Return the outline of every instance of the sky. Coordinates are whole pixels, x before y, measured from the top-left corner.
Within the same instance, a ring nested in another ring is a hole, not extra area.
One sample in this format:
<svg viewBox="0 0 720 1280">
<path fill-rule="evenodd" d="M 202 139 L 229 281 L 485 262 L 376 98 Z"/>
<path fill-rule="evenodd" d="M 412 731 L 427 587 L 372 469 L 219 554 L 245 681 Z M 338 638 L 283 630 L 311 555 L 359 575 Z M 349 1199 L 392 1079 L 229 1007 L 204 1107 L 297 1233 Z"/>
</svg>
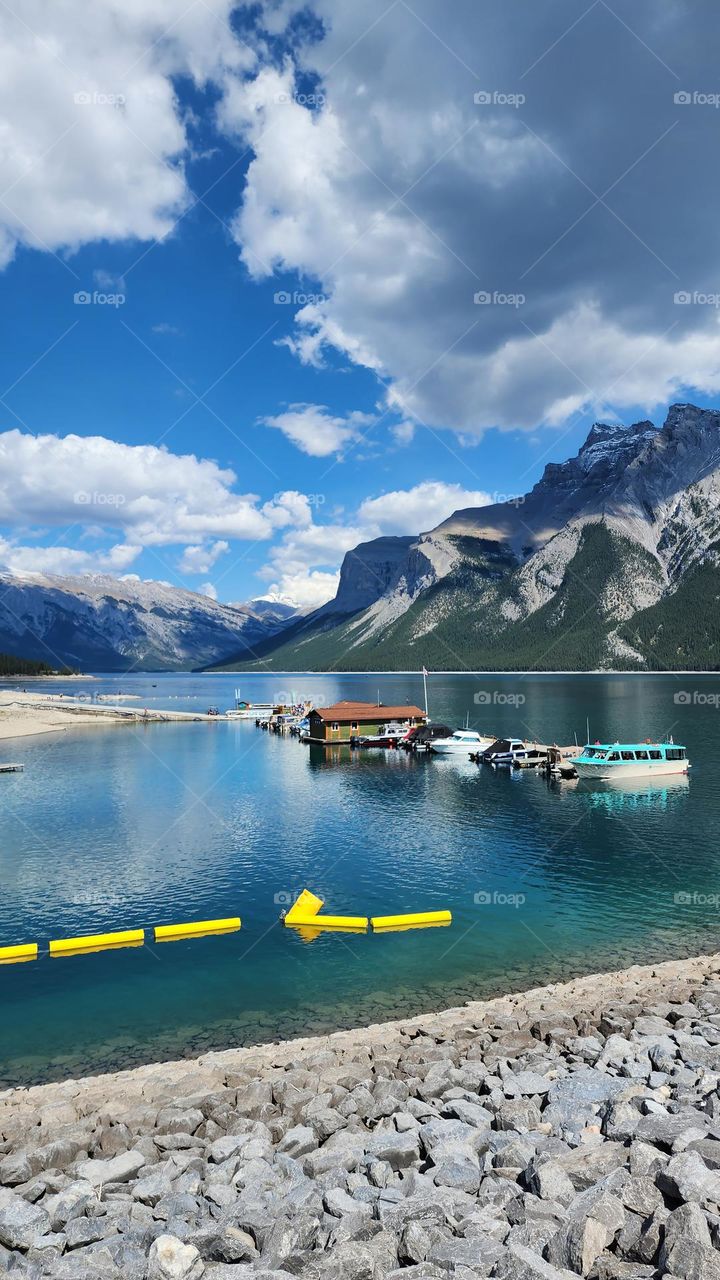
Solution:
<svg viewBox="0 0 720 1280">
<path fill-rule="evenodd" d="M 716 0 L 468 0 L 272 0 L 245 6 L 226 0 L 23 0 L 0 7 L 0 562 L 15 572 L 128 574 L 171 582 L 230 603 L 272 594 L 308 609 L 333 596 L 343 554 L 363 540 L 426 531 L 457 510 L 526 493 L 549 463 L 576 453 L 594 421 L 662 420 L 672 401 L 720 404 L 719 74 L 715 66 L 720 18 Z"/>
</svg>

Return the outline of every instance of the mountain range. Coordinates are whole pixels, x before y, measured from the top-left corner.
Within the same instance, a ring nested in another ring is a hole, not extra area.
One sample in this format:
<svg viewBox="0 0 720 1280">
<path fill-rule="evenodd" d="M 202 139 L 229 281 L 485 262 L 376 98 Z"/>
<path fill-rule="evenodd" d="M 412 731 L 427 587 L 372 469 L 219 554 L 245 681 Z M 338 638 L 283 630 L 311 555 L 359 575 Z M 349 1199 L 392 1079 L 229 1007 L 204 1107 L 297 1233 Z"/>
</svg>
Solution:
<svg viewBox="0 0 720 1280">
<path fill-rule="evenodd" d="M 100 574 L 74 577 L 0 570 L 0 651 L 84 670 L 418 670 L 639 670 L 720 669 L 720 411 L 675 403 L 660 429 L 647 420 L 629 425 L 596 423 L 575 458 L 549 465 L 532 491 L 509 502 L 459 510 L 432 530 L 413 536 L 376 538 L 345 554 L 335 599 L 305 614 L 281 597 L 269 596 L 243 604 L 225 604 L 169 584 Z"/>
<path fill-rule="evenodd" d="M 410 537 L 383 537 L 360 545 L 345 556 L 335 599 L 253 645 L 255 657 L 240 652 L 218 666 L 251 670 L 417 670 L 422 666 L 450 670 L 627 670 L 720 669 L 720 411 L 675 403 L 660 429 L 648 420 L 629 425 L 596 423 L 575 458 L 548 465 L 532 491 L 509 502 L 460 510 L 432 530 Z"/>
<path fill-rule="evenodd" d="M 47 662 L 50 666 L 99 671 L 190 669 L 205 666 L 268 640 L 298 612 L 283 602 L 264 598 L 248 605 L 225 605 L 197 593 L 159 582 L 115 578 L 109 575 L 61 576 L 36 573 L 14 573 L 0 568 L 0 650 Z"/>
</svg>

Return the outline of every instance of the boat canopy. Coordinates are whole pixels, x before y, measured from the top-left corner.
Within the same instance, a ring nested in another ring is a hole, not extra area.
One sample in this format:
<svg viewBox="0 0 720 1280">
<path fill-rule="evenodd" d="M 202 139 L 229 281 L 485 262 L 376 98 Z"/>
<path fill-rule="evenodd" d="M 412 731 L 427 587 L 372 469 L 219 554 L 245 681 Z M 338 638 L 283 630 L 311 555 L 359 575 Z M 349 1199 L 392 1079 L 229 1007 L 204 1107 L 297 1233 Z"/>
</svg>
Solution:
<svg viewBox="0 0 720 1280">
<path fill-rule="evenodd" d="M 584 762 L 600 762 L 619 763 L 640 760 L 681 760 L 686 758 L 686 747 L 673 743 L 617 743 L 596 743 L 586 745 L 577 760 Z"/>
</svg>

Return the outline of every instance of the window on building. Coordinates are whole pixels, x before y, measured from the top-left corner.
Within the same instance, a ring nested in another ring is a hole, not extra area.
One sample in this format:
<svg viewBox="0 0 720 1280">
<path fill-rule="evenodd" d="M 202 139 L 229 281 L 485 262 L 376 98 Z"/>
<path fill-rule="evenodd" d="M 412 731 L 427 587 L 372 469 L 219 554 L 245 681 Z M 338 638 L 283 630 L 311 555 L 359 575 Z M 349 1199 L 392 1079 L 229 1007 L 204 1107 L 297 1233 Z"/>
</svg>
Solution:
<svg viewBox="0 0 720 1280">
<path fill-rule="evenodd" d="M 351 731 L 357 731 L 359 727 L 359 726 L 358 722 L 351 722 Z"/>
<path fill-rule="evenodd" d="M 331 725 L 331 729 L 334 731 L 338 731 L 340 727 L 338 722 L 333 722 Z"/>
</svg>

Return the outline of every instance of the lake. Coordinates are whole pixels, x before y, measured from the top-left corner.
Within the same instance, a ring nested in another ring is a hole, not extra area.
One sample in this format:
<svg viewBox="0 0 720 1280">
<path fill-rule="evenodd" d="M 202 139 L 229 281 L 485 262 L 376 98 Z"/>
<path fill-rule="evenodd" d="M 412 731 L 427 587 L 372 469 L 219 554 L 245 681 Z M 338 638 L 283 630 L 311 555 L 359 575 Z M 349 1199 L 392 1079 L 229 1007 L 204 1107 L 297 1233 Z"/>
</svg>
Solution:
<svg viewBox="0 0 720 1280">
<path fill-rule="evenodd" d="M 431 675 L 430 712 L 435 721 L 563 743 L 593 739 L 656 739 L 671 733 L 689 749 L 691 776 L 631 785 L 552 783 L 534 771 L 495 771 L 460 760 L 380 752 L 329 753 L 260 731 L 251 722 L 127 725 L 81 729 L 6 742 L 3 757 L 25 763 L 25 773 L 0 776 L 2 827 L 0 846 L 0 945 L 38 940 L 42 955 L 38 962 L 0 966 L 0 1085 L 24 1084 L 377 1021 L 590 972 L 715 950 L 720 918 L 720 676 L 506 676 Z M 416 675 L 349 676 L 243 676 L 242 695 L 257 701 L 309 696 L 321 705 L 345 698 L 422 703 L 422 680 Z M 366 915 L 451 908 L 452 927 L 384 934 L 322 934 L 309 941 L 279 923 L 280 910 L 305 886 L 324 898 L 328 913 Z M 53 692 L 138 692 L 142 706 L 200 710 L 232 705 L 237 675 L 102 676 L 90 683 L 52 681 Z M 66 958 L 48 957 L 49 938 L 233 915 L 243 917 L 238 933 Z"/>
</svg>

